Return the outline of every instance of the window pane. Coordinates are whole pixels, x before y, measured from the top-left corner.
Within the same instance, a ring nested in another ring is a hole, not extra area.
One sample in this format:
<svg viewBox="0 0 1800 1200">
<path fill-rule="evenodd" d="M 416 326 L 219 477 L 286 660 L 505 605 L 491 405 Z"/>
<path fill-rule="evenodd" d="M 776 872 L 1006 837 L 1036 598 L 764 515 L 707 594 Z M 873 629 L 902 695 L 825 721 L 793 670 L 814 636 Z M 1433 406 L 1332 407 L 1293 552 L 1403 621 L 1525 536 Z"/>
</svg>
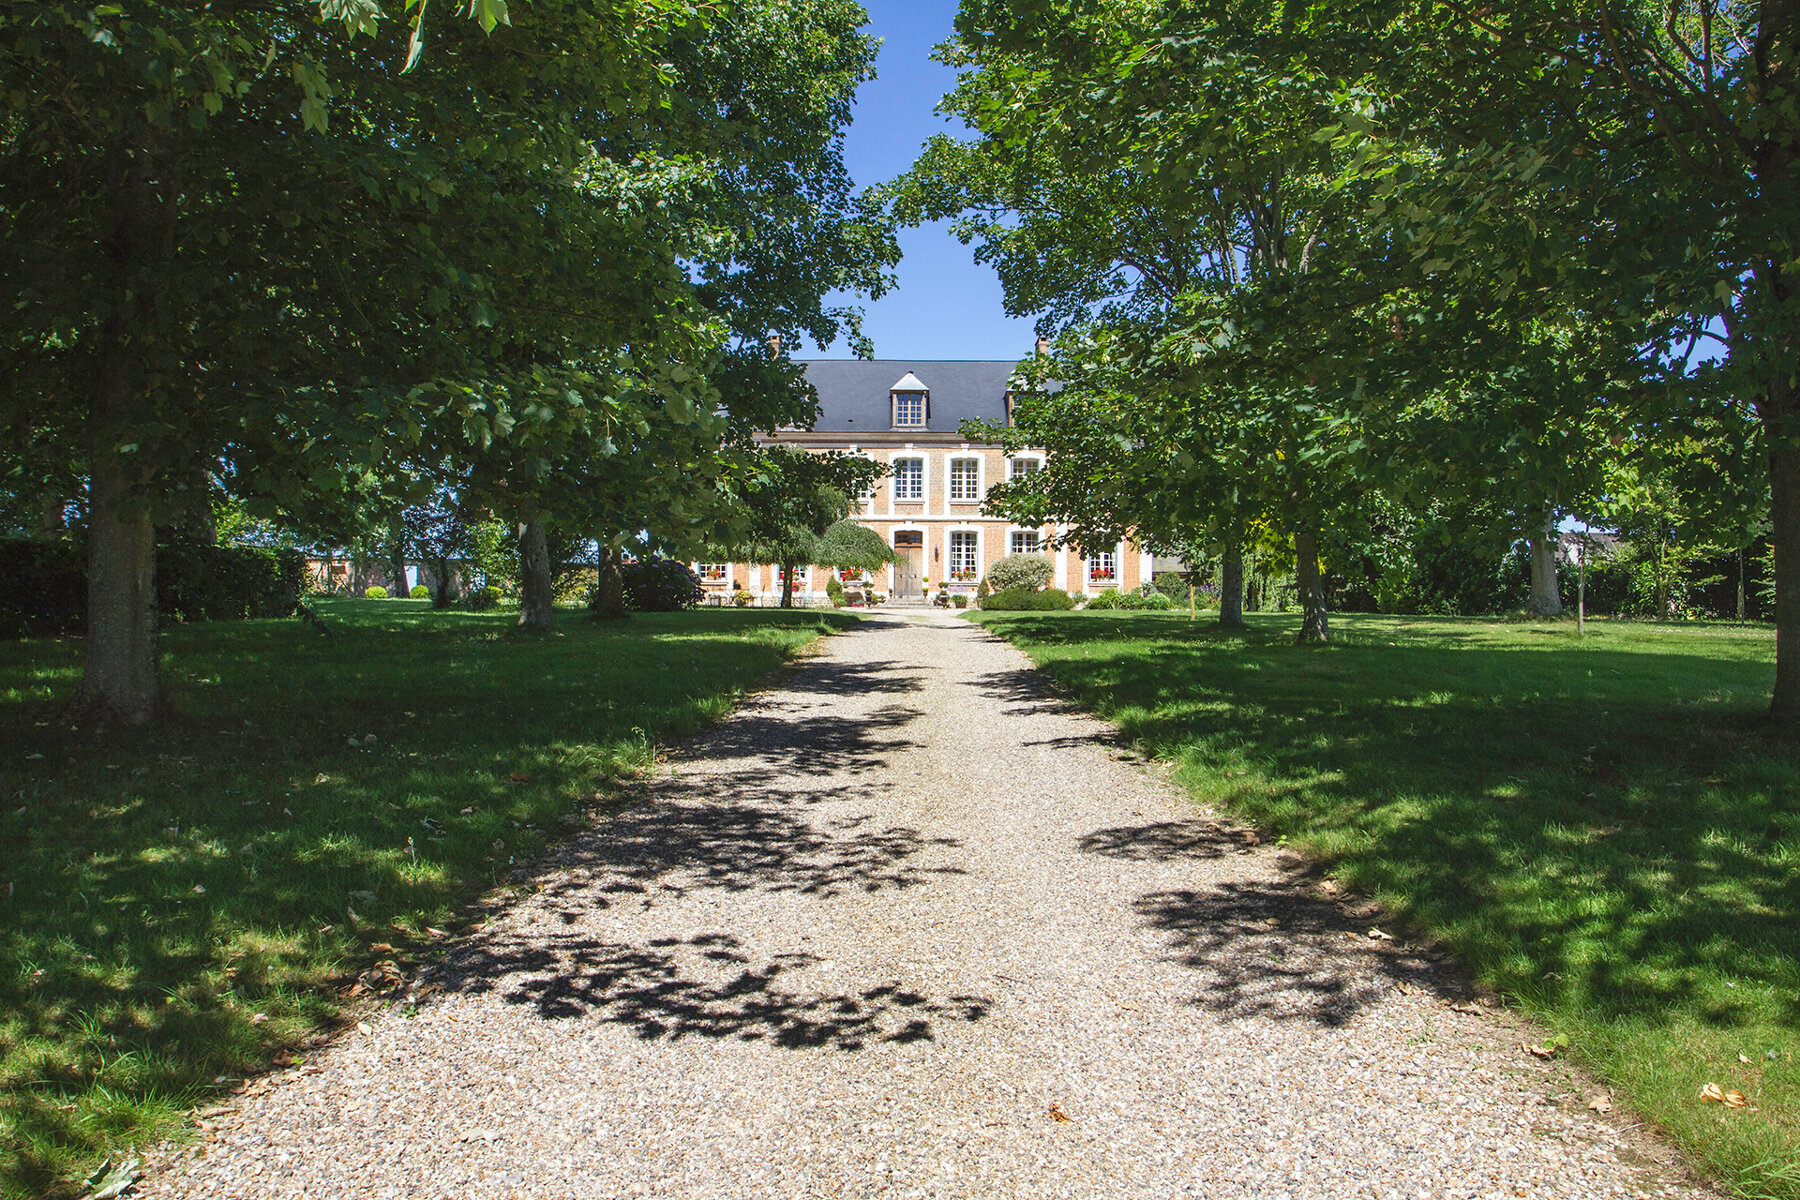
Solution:
<svg viewBox="0 0 1800 1200">
<path fill-rule="evenodd" d="M 923 460 L 915 458 L 897 460 L 895 475 L 895 499 L 900 500 L 921 500 L 923 496 Z"/>
<path fill-rule="evenodd" d="M 950 535 L 951 580 L 973 581 L 977 575 L 976 533 L 968 531 L 953 531 Z"/>
<path fill-rule="evenodd" d="M 924 422 L 924 396 L 918 393 L 896 393 L 894 399 L 895 426 L 922 426 Z"/>
<path fill-rule="evenodd" d="M 951 462 L 950 496 L 952 500 L 972 501 L 979 499 L 978 482 L 979 461 L 972 459 L 956 459 Z"/>
<path fill-rule="evenodd" d="M 1010 552 L 1014 554 L 1034 554 L 1038 552 L 1039 544 L 1039 534 L 1034 531 L 1013 531 L 1010 536 Z"/>
<path fill-rule="evenodd" d="M 1034 458 L 1014 458 L 1010 464 L 1010 477 L 1016 479 L 1037 471 L 1041 465 L 1040 461 Z"/>
<path fill-rule="evenodd" d="M 1110 584 L 1116 581 L 1115 555 L 1110 552 L 1100 552 L 1089 557 L 1089 580 L 1098 584 Z"/>
<path fill-rule="evenodd" d="M 723 582 L 727 576 L 727 564 L 721 563 L 702 563 L 698 565 L 697 573 L 703 581 L 714 582 Z"/>
</svg>

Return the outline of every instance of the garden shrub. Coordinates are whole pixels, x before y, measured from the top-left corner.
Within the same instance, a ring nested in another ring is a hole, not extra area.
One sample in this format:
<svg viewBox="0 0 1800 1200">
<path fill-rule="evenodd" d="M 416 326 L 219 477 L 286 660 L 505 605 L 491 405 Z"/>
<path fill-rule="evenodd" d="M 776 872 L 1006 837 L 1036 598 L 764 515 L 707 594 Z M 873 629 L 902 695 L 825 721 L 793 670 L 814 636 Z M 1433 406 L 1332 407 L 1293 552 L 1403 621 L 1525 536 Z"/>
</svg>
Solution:
<svg viewBox="0 0 1800 1200">
<path fill-rule="evenodd" d="M 169 530 L 159 539 L 156 555 L 157 608 L 164 620 L 201 621 L 290 616 L 295 612 L 307 579 L 301 554 L 295 550 L 220 546 Z M 75 541 L 0 540 L 0 575 L 8 584 L 0 593 L 0 636 L 43 636 L 77 633 L 84 627 L 86 604 L 85 550 Z"/>
<path fill-rule="evenodd" d="M 426 585 L 420 584 L 416 584 L 410 589 L 409 596 L 413 599 L 428 599 L 431 595 L 431 591 Z"/>
<path fill-rule="evenodd" d="M 388 591 L 384 586 L 378 585 L 372 585 L 365 589 L 364 596 L 370 599 L 384 599 L 388 598 Z"/>
<path fill-rule="evenodd" d="M 704 595 L 704 590 L 695 572 L 686 563 L 664 558 L 650 558 L 622 565 L 620 571 L 626 599 L 630 609 L 639 612 L 668 612 L 685 610 L 699 603 Z"/>
<path fill-rule="evenodd" d="M 1156 573 L 1153 579 L 1153 585 L 1156 591 L 1184 608 L 1187 604 L 1189 597 L 1189 584 L 1185 575 L 1180 572 L 1165 571 Z"/>
<path fill-rule="evenodd" d="M 1138 598 L 1134 596 L 1128 596 L 1116 590 L 1103 591 L 1089 599 L 1084 606 L 1086 610 L 1115 610 L 1137 607 L 1131 602 Z"/>
<path fill-rule="evenodd" d="M 834 608 L 842 608 L 846 602 L 844 588 L 835 574 L 828 577 L 825 590 Z"/>
<path fill-rule="evenodd" d="M 749 607 L 754 601 L 755 597 L 747 590 L 740 588 L 732 594 L 732 601 L 735 607 Z"/>
<path fill-rule="evenodd" d="M 1055 567 L 1051 559 L 1041 554 L 1013 554 L 1000 559 L 990 569 L 987 577 L 995 593 L 1023 589 L 1037 590 L 1048 584 L 1054 575 Z"/>
<path fill-rule="evenodd" d="M 1177 607 L 1173 600 L 1158 591 L 1147 595 L 1136 592 L 1105 591 L 1088 600 L 1086 608 L 1092 610 L 1137 610 L 1168 611 Z"/>
<path fill-rule="evenodd" d="M 499 606 L 501 598 L 500 590 L 491 586 L 483 586 L 469 592 L 464 601 L 465 605 L 470 611 L 479 612 L 491 611 Z"/>
<path fill-rule="evenodd" d="M 1075 599 L 1068 592 L 1053 588 L 1040 591 L 1028 588 L 1015 588 L 995 591 L 979 601 L 981 609 L 995 611 L 1065 611 L 1075 607 Z"/>
<path fill-rule="evenodd" d="M 993 590 L 988 577 L 983 577 L 978 586 L 976 594 L 977 602 L 991 594 Z"/>
</svg>

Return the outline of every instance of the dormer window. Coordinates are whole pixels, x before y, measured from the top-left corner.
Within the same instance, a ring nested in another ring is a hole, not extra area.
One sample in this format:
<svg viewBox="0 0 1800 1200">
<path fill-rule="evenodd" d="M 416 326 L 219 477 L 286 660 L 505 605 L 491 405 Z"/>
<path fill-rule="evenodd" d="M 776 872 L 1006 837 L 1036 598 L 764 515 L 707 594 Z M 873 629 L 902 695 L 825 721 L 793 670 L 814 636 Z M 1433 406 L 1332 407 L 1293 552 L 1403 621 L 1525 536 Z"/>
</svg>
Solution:
<svg viewBox="0 0 1800 1200">
<path fill-rule="evenodd" d="M 909 372 L 890 388 L 892 411 L 892 428 L 897 429 L 923 429 L 927 426 L 929 405 L 929 389 L 913 373 Z"/>
</svg>

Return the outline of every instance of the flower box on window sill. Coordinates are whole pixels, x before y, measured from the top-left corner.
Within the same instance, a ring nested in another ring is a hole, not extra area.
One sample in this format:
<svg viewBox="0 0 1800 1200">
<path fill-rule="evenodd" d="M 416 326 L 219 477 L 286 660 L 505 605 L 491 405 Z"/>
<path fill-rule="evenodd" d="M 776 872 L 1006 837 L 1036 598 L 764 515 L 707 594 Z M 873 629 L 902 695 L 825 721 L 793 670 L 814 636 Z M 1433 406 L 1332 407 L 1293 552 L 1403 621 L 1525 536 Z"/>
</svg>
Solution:
<svg viewBox="0 0 1800 1200">
<path fill-rule="evenodd" d="M 954 571 L 950 577 L 950 581 L 954 583 L 971 583 L 976 582 L 979 573 L 972 571 Z"/>
<path fill-rule="evenodd" d="M 1090 581 L 1097 583 L 1112 583 L 1115 578 L 1114 572 L 1108 571 L 1103 572 L 1099 571 L 1090 573 Z"/>
</svg>

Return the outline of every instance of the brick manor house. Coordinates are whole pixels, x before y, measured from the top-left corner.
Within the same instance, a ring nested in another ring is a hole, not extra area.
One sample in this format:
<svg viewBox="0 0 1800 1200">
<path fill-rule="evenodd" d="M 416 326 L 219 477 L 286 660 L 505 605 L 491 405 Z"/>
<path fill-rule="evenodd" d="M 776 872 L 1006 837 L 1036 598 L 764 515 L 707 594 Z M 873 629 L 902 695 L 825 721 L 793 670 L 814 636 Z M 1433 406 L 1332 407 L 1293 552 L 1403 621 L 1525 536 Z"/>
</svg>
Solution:
<svg viewBox="0 0 1800 1200">
<path fill-rule="evenodd" d="M 1117 588 L 1134 589 L 1151 578 L 1152 557 L 1127 541 L 1084 558 L 1072 550 L 1041 549 L 1057 529 L 1019 526 L 982 514 L 983 499 L 991 485 L 1042 467 L 1042 452 L 1024 451 L 1009 456 L 1001 447 L 967 442 L 958 429 L 968 419 L 1009 423 L 1016 361 L 802 360 L 807 378 L 818 391 L 820 415 L 811 431 L 785 430 L 766 440 L 816 451 L 839 450 L 890 465 L 892 474 L 878 481 L 851 516 L 881 534 L 901 558 L 866 582 L 895 602 L 924 602 L 926 580 L 934 594 L 946 583 L 951 592 L 973 593 L 991 564 L 1011 553 L 1047 553 L 1055 563 L 1053 585 L 1081 596 Z M 780 567 L 765 564 L 695 563 L 711 603 L 727 602 L 740 589 L 766 603 L 781 592 Z M 831 569 L 813 566 L 801 569 L 793 589 L 798 603 L 823 601 Z"/>
</svg>

